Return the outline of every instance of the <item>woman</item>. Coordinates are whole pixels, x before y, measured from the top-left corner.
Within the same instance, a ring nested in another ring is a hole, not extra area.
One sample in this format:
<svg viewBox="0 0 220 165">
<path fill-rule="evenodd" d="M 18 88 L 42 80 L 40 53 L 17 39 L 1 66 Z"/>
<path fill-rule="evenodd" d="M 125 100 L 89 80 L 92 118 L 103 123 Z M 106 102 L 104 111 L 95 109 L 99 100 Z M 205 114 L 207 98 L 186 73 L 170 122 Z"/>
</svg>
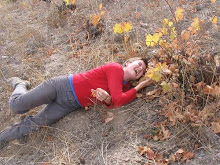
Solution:
<svg viewBox="0 0 220 165">
<path fill-rule="evenodd" d="M 44 104 L 48 104 L 45 108 L 34 116 L 30 116 L 26 118 L 19 123 L 13 125 L 7 128 L 0 133 L 0 142 L 3 148 L 5 143 L 11 140 L 18 139 L 36 130 L 41 126 L 46 125 L 51 125 L 69 113 L 75 110 L 88 107 L 100 102 L 104 104 L 109 108 L 119 107 L 130 102 L 136 98 L 136 92 L 150 84 L 152 80 L 146 80 L 140 83 L 134 88 L 130 89 L 130 82 L 139 79 L 144 74 L 148 64 L 146 59 L 136 57 L 127 60 L 123 66 L 117 63 L 110 63 L 88 71 L 84 73 L 54 78 L 44 82 L 35 88 L 29 91 L 27 90 L 31 84 L 27 81 L 22 80 L 17 77 L 14 77 L 9 80 L 12 85 L 14 90 L 9 100 L 10 108 L 14 113 L 19 114 L 25 113 L 33 108 Z"/>
</svg>

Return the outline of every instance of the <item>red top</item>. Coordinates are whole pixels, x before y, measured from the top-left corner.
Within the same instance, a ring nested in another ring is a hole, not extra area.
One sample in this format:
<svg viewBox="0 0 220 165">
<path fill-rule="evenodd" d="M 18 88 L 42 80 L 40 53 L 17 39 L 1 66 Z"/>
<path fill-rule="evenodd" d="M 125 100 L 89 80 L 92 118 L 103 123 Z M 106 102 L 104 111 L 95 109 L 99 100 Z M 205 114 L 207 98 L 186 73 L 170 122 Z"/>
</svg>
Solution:
<svg viewBox="0 0 220 165">
<path fill-rule="evenodd" d="M 75 96 L 79 104 L 83 107 L 90 106 L 97 102 L 96 99 L 92 96 L 91 89 L 94 89 L 101 88 L 108 92 L 110 95 L 112 100 L 111 105 L 108 106 L 108 108 L 119 107 L 123 105 L 128 103 L 136 98 L 136 91 L 134 88 L 130 89 L 130 83 L 123 83 L 123 79 L 124 75 L 123 67 L 120 64 L 116 63 L 109 63 L 83 73 L 71 75 L 69 77 L 74 96 Z"/>
</svg>

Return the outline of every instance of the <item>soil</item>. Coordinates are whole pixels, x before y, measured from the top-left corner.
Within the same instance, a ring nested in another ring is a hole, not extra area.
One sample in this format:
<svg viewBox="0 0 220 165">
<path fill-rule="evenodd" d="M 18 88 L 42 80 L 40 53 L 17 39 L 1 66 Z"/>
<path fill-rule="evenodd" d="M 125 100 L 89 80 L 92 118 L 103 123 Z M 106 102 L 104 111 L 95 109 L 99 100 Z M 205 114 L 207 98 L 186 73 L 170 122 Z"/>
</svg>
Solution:
<svg viewBox="0 0 220 165">
<path fill-rule="evenodd" d="M 131 51 L 140 56 L 152 56 L 156 50 L 145 47 L 145 36 L 161 26 L 163 19 L 173 17 L 165 1 L 155 0 L 141 1 L 131 0 L 104 0 L 100 1 L 96 0 L 85 1 L 81 0 L 76 0 L 76 9 L 59 11 L 57 7 L 62 5 L 62 0 L 54 0 L 50 3 L 40 0 L 29 0 L 11 1 L 0 1 L 0 106 L 0 130 L 22 119 L 26 116 L 35 114 L 45 106 L 38 107 L 23 115 L 15 115 L 9 110 L 8 99 L 13 90 L 6 80 L 11 77 L 16 76 L 30 81 L 33 87 L 47 79 L 56 76 L 82 72 L 113 60 L 120 62 L 127 58 L 132 56 Z M 72 165 L 76 164 L 97 165 L 133 165 L 156 164 L 136 151 L 139 146 L 151 146 L 156 152 L 163 153 L 167 159 L 170 154 L 178 150 L 179 146 L 188 146 L 184 144 L 190 141 L 187 130 L 183 128 L 178 132 L 174 129 L 169 139 L 164 141 L 156 141 L 148 140 L 144 137 L 162 117 L 158 115 L 160 105 L 157 99 L 147 103 L 142 97 L 127 105 L 113 110 L 114 119 L 105 124 L 104 119 L 108 110 L 103 105 L 97 105 L 86 110 L 82 109 L 70 114 L 51 126 L 45 127 L 30 135 L 24 144 L 17 140 L 10 142 L 8 146 L 0 151 L 0 164 L 5 165 Z M 193 165 L 202 164 L 210 164 L 215 165 L 220 164 L 220 141 L 219 136 L 213 133 L 209 127 L 203 127 L 201 133 L 204 138 L 198 139 L 202 145 L 192 151 L 196 154 L 193 159 L 183 163 Z M 130 20 L 133 24 L 133 29 L 130 34 L 131 42 L 122 45 L 121 36 L 113 33 L 113 24 Z M 195 15 L 205 19 L 213 13 L 217 13 L 220 3 L 216 1 L 216 7 L 212 9 L 210 0 L 199 1 Z M 100 22 L 104 25 L 101 33 L 92 27 L 88 27 L 87 22 L 93 14 L 100 13 L 99 8 L 101 2 L 106 15 Z M 209 37 L 203 48 L 213 50 L 219 48 L 220 39 L 218 30 L 209 30 Z M 171 6 L 175 9 L 179 1 L 170 1 Z M 91 34 L 92 28 L 97 34 Z M 172 164 L 182 164 L 180 161 Z M 146 90 L 151 90 L 151 87 Z"/>
</svg>

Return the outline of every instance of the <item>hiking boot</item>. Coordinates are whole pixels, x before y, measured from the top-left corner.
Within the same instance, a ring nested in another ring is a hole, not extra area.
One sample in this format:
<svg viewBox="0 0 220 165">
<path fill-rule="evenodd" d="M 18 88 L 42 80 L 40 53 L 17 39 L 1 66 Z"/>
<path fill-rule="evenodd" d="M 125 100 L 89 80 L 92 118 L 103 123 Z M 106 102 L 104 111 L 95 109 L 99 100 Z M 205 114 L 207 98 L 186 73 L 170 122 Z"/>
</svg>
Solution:
<svg viewBox="0 0 220 165">
<path fill-rule="evenodd" d="M 0 142 L 0 150 L 1 150 L 6 147 L 9 143 L 10 142 L 5 141 L 7 142 Z"/>
<path fill-rule="evenodd" d="M 12 77 L 8 79 L 7 82 L 10 83 L 14 90 L 18 84 L 21 84 L 25 86 L 27 90 L 28 89 L 30 88 L 30 82 L 26 80 L 23 80 L 18 77 Z"/>
</svg>

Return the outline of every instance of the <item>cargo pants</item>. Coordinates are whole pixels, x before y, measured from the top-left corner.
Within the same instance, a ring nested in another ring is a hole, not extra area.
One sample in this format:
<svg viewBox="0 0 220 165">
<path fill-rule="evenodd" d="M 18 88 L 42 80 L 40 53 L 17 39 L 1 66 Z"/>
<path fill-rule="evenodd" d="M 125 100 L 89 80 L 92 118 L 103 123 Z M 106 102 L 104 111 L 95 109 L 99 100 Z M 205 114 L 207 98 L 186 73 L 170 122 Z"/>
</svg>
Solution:
<svg viewBox="0 0 220 165">
<path fill-rule="evenodd" d="M 7 128 L 0 133 L 0 142 L 10 141 L 11 140 L 18 139 L 35 131 L 42 126 L 48 126 L 54 123 L 71 112 L 75 110 L 80 109 L 80 107 L 75 98 L 72 92 L 70 84 L 67 76 L 60 77 L 54 78 L 44 82 L 35 88 L 29 91 L 26 88 L 23 84 L 18 84 L 10 97 L 9 101 L 10 109 L 16 114 L 22 114 L 27 112 L 31 109 L 39 106 L 45 104 L 47 104 L 45 108 L 33 116 L 29 116 L 20 122 L 12 125 Z"/>
</svg>

